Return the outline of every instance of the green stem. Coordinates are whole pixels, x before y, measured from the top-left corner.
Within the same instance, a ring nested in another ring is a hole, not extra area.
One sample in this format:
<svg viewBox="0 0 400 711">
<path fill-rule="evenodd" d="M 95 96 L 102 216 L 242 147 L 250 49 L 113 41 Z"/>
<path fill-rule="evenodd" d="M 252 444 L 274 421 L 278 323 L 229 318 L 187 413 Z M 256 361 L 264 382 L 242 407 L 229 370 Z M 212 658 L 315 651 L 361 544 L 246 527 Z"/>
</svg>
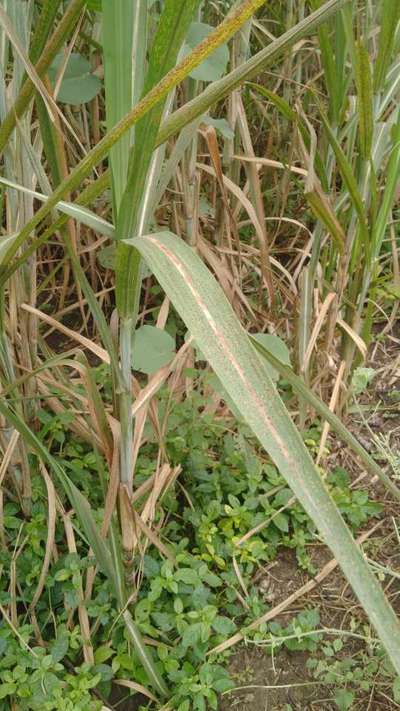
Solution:
<svg viewBox="0 0 400 711">
<path fill-rule="evenodd" d="M 132 342 L 135 320 L 129 317 L 127 318 L 121 318 L 120 327 L 119 352 L 120 354 L 122 386 L 119 395 L 119 416 L 121 429 L 120 458 L 120 475 L 121 483 L 126 485 L 130 494 L 132 493 L 133 471 L 132 442 L 133 429 L 132 406 L 132 389 L 131 382 L 132 360 Z"/>
</svg>

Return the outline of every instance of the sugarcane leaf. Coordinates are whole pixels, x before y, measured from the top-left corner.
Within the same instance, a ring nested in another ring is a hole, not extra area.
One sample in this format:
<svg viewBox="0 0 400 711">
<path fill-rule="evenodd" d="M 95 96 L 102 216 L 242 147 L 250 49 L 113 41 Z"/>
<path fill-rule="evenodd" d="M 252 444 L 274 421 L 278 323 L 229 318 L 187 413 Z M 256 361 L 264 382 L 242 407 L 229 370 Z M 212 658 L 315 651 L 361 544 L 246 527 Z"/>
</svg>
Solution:
<svg viewBox="0 0 400 711">
<path fill-rule="evenodd" d="M 56 204 L 55 209 L 89 227 L 97 232 L 108 237 L 114 237 L 115 230 L 113 225 L 87 208 L 77 204 L 64 201 L 61 201 Z M 12 181 L 0 176 L 0 182 L 6 186 L 33 197 L 43 203 L 46 203 L 49 197 L 37 191 L 32 190 Z"/>
<path fill-rule="evenodd" d="M 196 98 L 176 111 L 162 123 L 158 132 L 155 145 L 160 145 L 206 111 L 215 103 L 228 95 L 242 83 L 270 65 L 295 44 L 347 4 L 349 0 L 328 0 L 321 8 L 307 17 L 275 40 L 245 63 L 218 81 L 212 83 Z M 49 213 L 56 203 L 69 192 L 77 188 L 84 178 L 102 159 L 125 133 L 147 113 L 173 89 L 201 59 L 195 51 L 191 59 L 187 58 L 170 72 L 168 79 L 159 83 L 103 138 L 71 172 L 54 192 L 46 205 L 36 212 L 34 216 L 22 229 L 7 256 L 10 260 L 33 231 Z M 240 22 L 244 23 L 257 8 L 262 5 L 264 0 L 255 0 L 241 13 Z M 14 116 L 10 117 L 8 125 L 0 127 L 0 150 L 14 125 Z M 224 28 L 224 38 L 230 38 L 238 28 L 238 20 L 236 16 L 234 23 L 229 19 Z M 203 56 L 207 56 L 220 42 L 220 30 L 218 29 Z M 0 272 L 0 287 L 4 282 L 4 277 Z M 83 3 L 83 0 L 74 0 L 74 4 Z"/>
<path fill-rule="evenodd" d="M 400 670 L 400 650 L 397 640 L 400 633 L 399 622 L 331 497 L 284 405 L 257 352 L 253 347 L 221 288 L 194 250 L 172 233 L 163 232 L 129 240 L 146 260 L 191 333 L 248 425 L 264 447 L 333 552 L 380 637 L 396 670 Z"/>
</svg>

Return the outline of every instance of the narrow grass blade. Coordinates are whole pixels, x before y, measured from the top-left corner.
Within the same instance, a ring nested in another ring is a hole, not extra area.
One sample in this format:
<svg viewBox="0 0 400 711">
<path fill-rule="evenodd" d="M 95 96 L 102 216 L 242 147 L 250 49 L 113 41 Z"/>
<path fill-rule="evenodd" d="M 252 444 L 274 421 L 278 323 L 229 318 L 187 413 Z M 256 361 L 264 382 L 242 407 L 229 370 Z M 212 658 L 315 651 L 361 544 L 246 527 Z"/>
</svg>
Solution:
<svg viewBox="0 0 400 711">
<path fill-rule="evenodd" d="M 11 423 L 24 439 L 27 444 L 47 463 L 57 477 L 76 512 L 89 544 L 92 548 L 99 566 L 114 587 L 114 568 L 109 548 L 107 542 L 101 538 L 99 530 L 93 516 L 89 503 L 73 483 L 61 467 L 38 438 L 18 415 L 9 408 L 5 401 L 0 400 L 0 411 L 6 420 Z M 114 593 L 118 598 L 118 591 L 113 587 Z"/>
<path fill-rule="evenodd" d="M 135 647 L 141 662 L 154 688 L 158 690 L 164 698 L 168 694 L 168 690 L 161 678 L 142 641 L 142 638 L 129 610 L 125 610 L 123 613 L 123 618 L 130 637 L 134 641 Z"/>
<path fill-rule="evenodd" d="M 316 218 L 320 220 L 325 226 L 334 241 L 336 247 L 341 254 L 344 252 L 345 236 L 342 226 L 337 218 L 329 199 L 317 185 L 312 189 L 306 189 L 305 196 Z"/>
<path fill-rule="evenodd" d="M 61 173 L 56 154 L 55 137 L 55 131 L 45 103 L 38 92 L 36 95 L 36 105 L 44 150 L 53 180 L 53 185 L 58 185 L 61 181 Z M 50 32 L 54 24 L 59 8 L 61 4 L 61 0 L 45 0 L 35 27 L 30 46 L 29 57 L 32 63 L 36 64 L 42 54 Z"/>
<path fill-rule="evenodd" d="M 38 237 L 31 240 L 29 245 L 19 257 L 11 263 L 7 262 L 7 266 L 0 268 L 0 292 L 9 279 L 29 258 L 41 245 L 46 243 L 53 235 L 65 225 L 68 219 L 67 215 L 62 215 L 53 223 Z M 108 176 L 105 172 L 100 178 L 86 187 L 79 196 L 74 206 L 80 205 L 83 206 L 89 204 L 105 191 L 108 185 Z"/>
<path fill-rule="evenodd" d="M 158 144 L 163 142 L 176 133 L 185 125 L 199 116 L 215 103 L 228 95 L 245 81 L 256 77 L 258 73 L 272 64 L 302 38 L 310 34 L 333 15 L 348 4 L 352 0 L 327 0 L 321 7 L 278 38 L 274 40 L 265 48 L 256 54 L 250 59 L 219 80 L 211 84 L 199 95 L 172 114 L 161 126 L 157 142 Z"/>
<path fill-rule="evenodd" d="M 141 233 L 144 226 L 140 224 L 141 205 L 148 173 L 160 123 L 167 96 L 160 100 L 136 127 L 136 142 L 130 159 L 126 187 L 123 196 L 116 226 L 116 239 L 120 240 L 132 235 Z M 183 4 L 178 4 L 173 0 L 166 0 L 150 53 L 149 68 L 145 81 L 144 92 L 150 92 L 176 64 L 177 57 L 191 21 L 199 4 L 199 0 L 188 0 Z M 138 294 L 140 293 L 140 276 L 138 255 L 125 244 L 118 244 L 117 249 L 116 272 L 116 296 L 118 309 L 122 317 L 132 315 L 137 309 Z"/>
<path fill-rule="evenodd" d="M 45 156 L 48 164 L 53 186 L 58 186 L 62 180 L 62 172 L 58 157 L 57 137 L 53 122 L 50 118 L 46 105 L 39 93 L 36 93 L 36 107 Z"/>
<path fill-rule="evenodd" d="M 35 27 L 30 46 L 29 56 L 32 63 L 35 64 L 39 59 L 43 51 L 50 32 L 54 24 L 58 10 L 61 4 L 62 0 L 44 0 L 38 20 Z"/>
<path fill-rule="evenodd" d="M 374 88 L 376 92 L 382 89 L 386 79 L 389 66 L 392 56 L 396 34 L 400 20 L 400 3 L 392 0 L 382 0 L 379 4 L 380 8 L 381 29 L 379 36 L 379 44 L 378 55 L 374 63 Z"/>
<path fill-rule="evenodd" d="M 100 394 L 96 381 L 94 373 L 86 356 L 83 351 L 78 351 L 76 355 L 76 360 L 82 364 L 84 373 L 83 377 L 85 385 L 87 389 L 89 409 L 92 415 L 93 420 L 97 425 L 98 430 L 101 440 L 104 444 L 104 448 L 108 453 L 112 453 L 113 442 L 112 435 L 103 401 Z"/>
<path fill-rule="evenodd" d="M 17 236 L 17 232 L 16 234 L 10 235 L 1 235 L 0 238 L 0 265 L 1 263 L 3 258 L 10 246 L 16 238 Z"/>
<path fill-rule="evenodd" d="M 318 28 L 318 36 L 324 80 L 327 88 L 328 95 L 330 99 L 330 115 L 335 124 L 337 124 L 340 110 L 341 84 L 343 80 L 342 76 L 338 73 L 335 60 L 335 55 L 331 39 L 330 28 L 327 23 Z M 321 0 L 312 0 L 311 5 L 314 10 L 322 4 Z"/>
<path fill-rule="evenodd" d="M 145 228 L 146 210 L 144 206 L 146 191 L 152 187 L 149 175 L 157 135 L 167 97 L 167 94 L 153 106 L 144 119 L 138 122 L 135 131 L 135 143 L 129 160 L 126 184 L 116 222 L 116 236 L 117 242 L 115 271 L 116 279 L 116 299 L 120 320 L 120 345 L 121 367 L 124 386 L 119 397 L 119 405 L 121 428 L 121 461 L 120 472 L 121 482 L 127 485 L 131 492 L 134 469 L 132 454 L 132 419 L 131 414 L 132 396 L 131 379 L 133 334 L 138 312 L 141 286 L 140 254 L 134 249 L 121 242 L 121 237 L 134 234 L 141 234 Z M 175 65 L 179 51 L 199 0 L 188 0 L 183 4 L 178 4 L 173 0 L 166 0 L 150 52 L 149 65 L 144 87 L 144 93 L 151 91 Z"/>
<path fill-rule="evenodd" d="M 167 188 L 172 178 L 175 174 L 179 164 L 186 150 L 195 136 L 198 128 L 201 122 L 201 117 L 200 117 L 183 129 L 179 135 L 172 151 L 162 170 L 156 187 L 156 191 L 153 199 L 152 206 L 151 214 L 159 203 Z"/>
<path fill-rule="evenodd" d="M 355 179 L 353 170 L 332 129 L 327 118 L 321 108 L 319 111 L 328 139 L 333 151 L 343 179 L 359 219 L 360 226 L 360 230 L 364 243 L 367 244 L 368 238 L 368 228 L 367 217 L 362 198 Z"/>
<path fill-rule="evenodd" d="M 209 362 L 248 425 L 264 447 L 315 524 L 333 552 L 379 635 L 397 672 L 400 672 L 399 622 L 326 488 L 264 367 L 263 363 L 236 317 L 221 288 L 194 251 L 172 233 L 160 233 L 129 241 L 143 256 L 181 316 L 205 357 Z"/>
<path fill-rule="evenodd" d="M 373 241 L 374 257 L 378 257 L 382 244 L 388 223 L 390 212 L 394 203 L 399 179 L 400 169 L 400 109 L 397 109 L 397 115 L 396 122 L 392 129 L 392 146 L 386 170 L 386 183 L 381 204 L 378 213 L 375 224 L 372 231 Z"/>
<path fill-rule="evenodd" d="M 249 86 L 270 101 L 287 120 L 297 125 L 307 149 L 310 147 L 310 138 L 309 133 L 305 124 L 298 112 L 293 109 L 286 100 L 274 92 L 267 89 L 263 86 L 255 83 L 249 82 Z M 318 151 L 314 157 L 315 168 L 324 190 L 329 190 L 328 183 L 326 179 L 326 174 L 325 167 Z"/>
<path fill-rule="evenodd" d="M 113 338 L 104 314 L 99 305 L 96 297 L 77 256 L 67 235 L 64 238 L 65 246 L 73 268 L 76 280 L 86 298 L 98 329 L 103 343 L 109 355 L 115 382 L 121 387 L 122 383 L 120 366 Z"/>
<path fill-rule="evenodd" d="M 304 267 L 299 277 L 300 304 L 298 326 L 298 359 L 299 369 L 308 383 L 309 375 L 306 366 L 305 357 L 311 333 L 312 307 L 312 289 L 313 283 L 312 276 L 309 265 Z"/>
<path fill-rule="evenodd" d="M 17 32 L 7 13 L 4 9 L 2 5 L 0 5 L 0 25 L 12 44 L 14 55 L 18 57 L 24 67 L 29 79 L 40 94 L 48 109 L 49 113 L 51 112 L 50 104 L 53 103 L 39 75 L 37 74 L 33 65 L 26 54 L 25 48 L 21 42 Z"/>
<path fill-rule="evenodd" d="M 371 153 L 373 130 L 373 108 L 372 104 L 373 96 L 372 78 L 370 61 L 367 47 L 362 40 L 355 41 L 355 79 L 357 91 L 357 103 L 359 123 L 359 143 L 361 156 L 366 160 L 370 159 Z"/>
</svg>

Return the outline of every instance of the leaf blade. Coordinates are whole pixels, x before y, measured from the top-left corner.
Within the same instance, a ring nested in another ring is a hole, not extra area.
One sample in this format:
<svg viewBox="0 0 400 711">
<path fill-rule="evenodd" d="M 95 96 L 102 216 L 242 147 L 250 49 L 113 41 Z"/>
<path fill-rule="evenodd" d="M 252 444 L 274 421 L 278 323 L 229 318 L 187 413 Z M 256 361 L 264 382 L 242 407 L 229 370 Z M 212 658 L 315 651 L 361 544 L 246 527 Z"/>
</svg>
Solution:
<svg viewBox="0 0 400 711">
<path fill-rule="evenodd" d="M 335 505 L 331 499 L 307 451 L 259 357 L 237 319 L 221 288 L 193 250 L 171 233 L 160 233 L 128 241 L 136 246 L 155 274 L 244 418 L 279 469 L 331 548 L 381 639 L 396 669 L 400 669 L 400 652 L 395 636 L 400 634 L 400 626 L 377 581 L 368 566 Z"/>
</svg>

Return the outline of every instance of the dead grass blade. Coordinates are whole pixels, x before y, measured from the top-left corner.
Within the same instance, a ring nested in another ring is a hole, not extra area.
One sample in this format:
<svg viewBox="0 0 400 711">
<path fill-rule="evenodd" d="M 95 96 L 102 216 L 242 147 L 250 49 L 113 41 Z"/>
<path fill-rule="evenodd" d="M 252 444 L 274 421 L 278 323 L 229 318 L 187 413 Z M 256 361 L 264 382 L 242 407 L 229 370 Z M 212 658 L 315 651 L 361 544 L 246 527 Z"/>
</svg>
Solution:
<svg viewBox="0 0 400 711">
<path fill-rule="evenodd" d="M 346 366 L 346 361 L 341 361 L 339 368 L 332 393 L 329 405 L 329 410 L 334 413 L 338 402 L 340 389 L 342 382 Z M 319 464 L 324 452 L 325 444 L 329 433 L 330 427 L 329 421 L 324 423 L 324 424 L 319 447 L 318 456 L 317 454 L 316 464 Z"/>
<path fill-rule="evenodd" d="M 338 326 L 344 330 L 350 337 L 354 342 L 357 348 L 362 356 L 363 360 L 365 360 L 367 353 L 367 345 L 361 337 L 349 324 L 342 319 L 338 317 L 337 322 Z"/>
<path fill-rule="evenodd" d="M 123 679 L 117 679 L 114 683 L 119 686 L 125 687 L 137 692 L 137 693 L 145 696 L 157 704 L 157 698 L 146 688 L 140 684 L 129 680 Z"/>
<path fill-rule="evenodd" d="M 233 158 L 241 161 L 246 162 L 254 163 L 258 166 L 264 166 L 283 170 L 287 170 L 295 174 L 303 177 L 307 177 L 308 173 L 306 169 L 293 165 L 284 163 L 280 161 L 265 158 L 256 156 L 240 155 L 234 155 Z"/>
<path fill-rule="evenodd" d="M 133 510 L 134 520 L 136 525 L 145 536 L 148 540 L 151 543 L 157 548 L 163 557 L 167 559 L 173 564 L 175 564 L 175 558 L 173 554 L 163 544 L 160 539 L 148 525 L 143 521 L 141 516 L 134 511 Z M 137 543 L 139 539 L 137 536 Z"/>
<path fill-rule="evenodd" d="M 45 104 L 52 122 L 54 119 L 53 111 L 56 113 L 58 109 L 54 101 L 48 92 L 43 82 L 36 72 L 35 68 L 28 58 L 15 30 L 3 6 L 0 4 L 0 24 L 8 37 L 12 45 L 14 50 L 18 55 L 28 75 L 34 86 L 41 96 Z"/>
<path fill-rule="evenodd" d="M 40 77 L 44 76 L 49 68 L 55 56 L 74 26 L 87 0 L 71 0 L 60 22 L 57 26 L 53 34 L 48 41 L 35 67 L 36 74 Z M 22 117 L 34 95 L 35 89 L 35 84 L 28 77 L 23 84 L 16 100 L 13 106 L 4 119 L 0 127 L 0 153 L 3 152 L 8 140 L 16 125 L 16 120 Z"/>
<path fill-rule="evenodd" d="M 137 416 L 138 412 L 146 405 L 162 386 L 170 374 L 176 369 L 191 346 L 189 342 L 185 342 L 181 347 L 172 361 L 166 366 L 157 371 L 150 379 L 148 383 L 140 392 L 136 397 L 135 402 L 133 403 L 131 412 L 133 417 Z"/>
<path fill-rule="evenodd" d="M 63 333 L 73 340 L 78 342 L 85 348 L 96 355 L 100 360 L 108 364 L 110 363 L 110 357 L 106 350 L 102 348 L 92 341 L 62 324 L 52 317 L 36 308 L 28 304 L 22 304 L 21 308 L 28 312 L 33 314 L 59 331 Z"/>
<path fill-rule="evenodd" d="M 3 457 L 2 461 L 0 465 L 0 488 L 4 478 L 8 467 L 12 459 L 19 437 L 19 433 L 17 430 L 13 430 Z"/>
<path fill-rule="evenodd" d="M 258 171 L 258 166 L 249 160 L 245 165 L 247 172 L 251 193 L 259 223 L 263 231 L 263 240 L 259 242 L 260 248 L 260 265 L 263 278 L 267 286 L 271 308 L 273 308 L 275 301 L 275 297 L 270 259 L 270 250 L 269 239 L 266 226 L 264 203 Z M 236 96 L 237 108 L 237 119 L 242 142 L 245 151 L 251 158 L 255 158 L 254 149 L 246 114 L 241 95 L 237 92 Z"/>
<path fill-rule="evenodd" d="M 236 197 L 238 201 L 246 211 L 254 227 L 259 245 L 261 258 L 261 270 L 266 282 L 268 290 L 273 300 L 273 289 L 271 279 L 270 265 L 268 243 L 266 240 L 265 226 L 261 224 L 257 212 L 250 199 L 245 195 L 244 191 L 229 178 L 222 174 L 223 185 L 227 189 Z M 202 163 L 197 163 L 198 168 L 211 175 L 217 176 L 215 168 Z M 270 268 L 267 270 L 268 264 Z M 268 272 L 266 275 L 266 269 Z"/>
<path fill-rule="evenodd" d="M 323 303 L 313 328 L 307 348 L 304 357 L 303 366 L 302 364 L 303 373 L 307 371 L 312 353 L 314 348 L 327 313 L 332 303 L 336 297 L 336 293 L 329 293 L 326 297 Z"/>
<path fill-rule="evenodd" d="M 113 438 L 112 456 L 110 470 L 109 482 L 105 499 L 103 520 L 101 528 L 101 535 L 106 539 L 114 510 L 115 512 L 118 496 L 119 482 L 119 451 L 120 429 L 120 425 L 114 418 L 110 418 L 109 420 Z"/>
</svg>

